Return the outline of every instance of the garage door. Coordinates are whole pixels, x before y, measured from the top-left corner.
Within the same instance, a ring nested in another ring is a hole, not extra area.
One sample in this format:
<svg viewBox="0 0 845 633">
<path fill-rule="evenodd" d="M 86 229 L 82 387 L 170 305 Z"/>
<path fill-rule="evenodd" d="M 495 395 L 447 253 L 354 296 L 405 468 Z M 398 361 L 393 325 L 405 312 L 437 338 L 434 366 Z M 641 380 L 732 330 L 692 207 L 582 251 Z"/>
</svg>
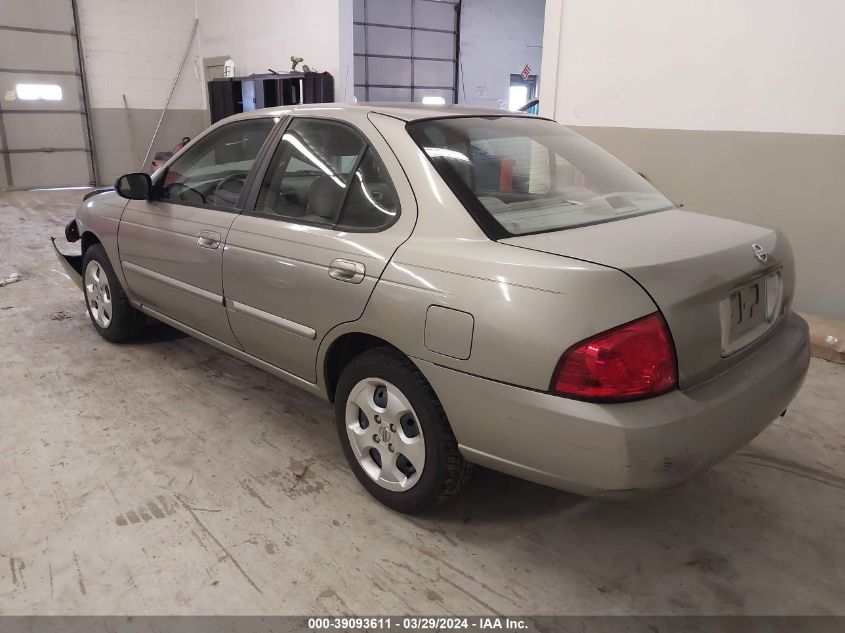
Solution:
<svg viewBox="0 0 845 633">
<path fill-rule="evenodd" d="M 87 185 L 95 182 L 95 177 L 82 71 L 80 62 L 74 3 L 70 0 L 1 0 L 0 5 L 0 158 L 0 186 L 9 189 Z"/>
<path fill-rule="evenodd" d="M 459 0 L 355 0 L 354 10 L 355 96 L 360 101 L 422 101 L 424 97 L 442 97 L 445 103 L 455 103 L 456 54 Z"/>
</svg>

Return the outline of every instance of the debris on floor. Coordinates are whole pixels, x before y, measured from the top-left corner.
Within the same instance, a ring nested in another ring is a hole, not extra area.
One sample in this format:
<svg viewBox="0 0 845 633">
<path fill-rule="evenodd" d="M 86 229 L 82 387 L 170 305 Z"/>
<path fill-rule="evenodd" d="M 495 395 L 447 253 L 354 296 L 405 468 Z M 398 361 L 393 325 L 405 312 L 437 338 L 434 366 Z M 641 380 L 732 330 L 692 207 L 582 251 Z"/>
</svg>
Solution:
<svg viewBox="0 0 845 633">
<path fill-rule="evenodd" d="M 811 355 L 830 361 L 845 364 L 845 323 L 813 314 L 803 313 L 802 315 L 809 325 L 810 331 Z"/>
<path fill-rule="evenodd" d="M 19 281 L 23 278 L 16 272 L 13 272 L 7 277 L 0 280 L 0 287 L 2 287 Z"/>
</svg>

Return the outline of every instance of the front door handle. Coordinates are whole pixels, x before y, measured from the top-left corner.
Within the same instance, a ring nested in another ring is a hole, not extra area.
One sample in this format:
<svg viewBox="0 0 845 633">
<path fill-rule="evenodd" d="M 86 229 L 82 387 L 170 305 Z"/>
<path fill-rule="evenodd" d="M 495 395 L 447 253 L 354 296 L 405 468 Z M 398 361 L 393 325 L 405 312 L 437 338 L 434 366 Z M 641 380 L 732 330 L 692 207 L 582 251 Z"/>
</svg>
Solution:
<svg viewBox="0 0 845 633">
<path fill-rule="evenodd" d="M 197 241 L 197 245 L 203 248 L 216 249 L 220 246 L 221 240 L 221 234 L 213 231 L 204 230 L 199 232 Z"/>
<path fill-rule="evenodd" d="M 328 271 L 329 276 L 337 280 L 356 284 L 361 282 L 365 276 L 365 267 L 362 263 L 344 259 L 334 259 L 330 264 Z"/>
</svg>

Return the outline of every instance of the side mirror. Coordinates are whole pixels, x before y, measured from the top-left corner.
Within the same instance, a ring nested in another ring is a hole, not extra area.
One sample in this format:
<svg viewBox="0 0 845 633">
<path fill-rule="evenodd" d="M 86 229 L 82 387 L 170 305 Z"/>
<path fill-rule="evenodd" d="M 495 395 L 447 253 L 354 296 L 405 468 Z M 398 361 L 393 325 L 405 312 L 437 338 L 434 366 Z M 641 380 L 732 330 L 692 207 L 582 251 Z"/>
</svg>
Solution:
<svg viewBox="0 0 845 633">
<path fill-rule="evenodd" d="M 115 184 L 115 189 L 118 194 L 123 197 L 132 200 L 144 200 L 149 199 L 152 191 L 152 182 L 149 174 L 141 172 L 136 172 L 123 175 L 118 178 Z"/>
</svg>

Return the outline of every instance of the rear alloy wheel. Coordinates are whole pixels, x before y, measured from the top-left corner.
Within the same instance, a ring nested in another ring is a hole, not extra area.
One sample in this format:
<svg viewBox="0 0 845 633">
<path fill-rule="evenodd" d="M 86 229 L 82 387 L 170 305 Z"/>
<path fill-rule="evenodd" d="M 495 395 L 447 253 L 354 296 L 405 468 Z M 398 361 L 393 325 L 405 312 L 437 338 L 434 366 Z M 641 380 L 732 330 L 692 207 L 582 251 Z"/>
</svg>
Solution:
<svg viewBox="0 0 845 633">
<path fill-rule="evenodd" d="M 335 408 L 338 434 L 349 464 L 359 481 L 373 496 L 392 509 L 407 513 L 416 513 L 438 504 L 455 495 L 469 477 L 471 465 L 462 458 L 444 411 L 433 390 L 420 371 L 408 358 L 391 348 L 379 348 L 370 350 L 355 358 L 342 372 L 336 393 Z"/>
<path fill-rule="evenodd" d="M 346 428 L 351 447 L 360 466 L 369 477 L 381 487 L 391 491 L 401 491 L 410 489 L 418 482 L 425 466 L 426 451 L 424 438 L 417 420 L 417 416 L 404 394 L 394 385 L 380 378 L 368 377 L 358 382 L 347 397 L 346 414 Z"/>
</svg>

